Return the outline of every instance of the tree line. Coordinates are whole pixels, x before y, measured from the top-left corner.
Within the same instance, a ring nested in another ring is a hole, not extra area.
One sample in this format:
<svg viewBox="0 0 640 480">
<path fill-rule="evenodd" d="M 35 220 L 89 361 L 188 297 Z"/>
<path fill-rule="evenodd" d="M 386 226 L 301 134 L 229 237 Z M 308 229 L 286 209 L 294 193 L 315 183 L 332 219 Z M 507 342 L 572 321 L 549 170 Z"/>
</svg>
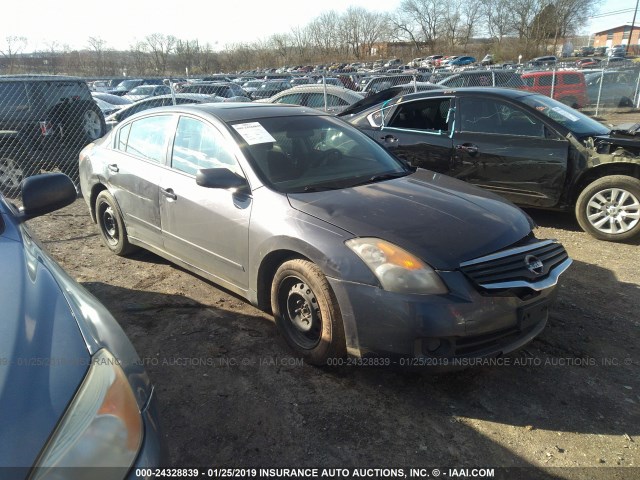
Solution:
<svg viewBox="0 0 640 480">
<path fill-rule="evenodd" d="M 316 17 L 306 25 L 250 42 L 229 44 L 220 49 L 199 40 L 180 39 L 170 34 L 154 33 L 130 45 L 128 50 L 115 50 L 99 37 L 89 37 L 85 49 L 77 50 L 51 41 L 46 48 L 28 53 L 28 39 L 20 36 L 7 36 L 0 50 L 0 73 L 63 73 L 93 76 L 177 75 L 210 73 L 220 71 L 229 72 L 287 65 L 303 65 L 343 61 L 363 61 L 398 56 L 406 60 L 438 53 L 479 55 L 490 52 L 499 60 L 514 60 L 521 54 L 526 58 L 554 51 L 568 37 L 577 33 L 587 17 L 594 11 L 599 0 L 446 0 L 402 0 L 396 10 L 384 13 L 353 6 L 344 12 L 328 11 Z"/>
</svg>

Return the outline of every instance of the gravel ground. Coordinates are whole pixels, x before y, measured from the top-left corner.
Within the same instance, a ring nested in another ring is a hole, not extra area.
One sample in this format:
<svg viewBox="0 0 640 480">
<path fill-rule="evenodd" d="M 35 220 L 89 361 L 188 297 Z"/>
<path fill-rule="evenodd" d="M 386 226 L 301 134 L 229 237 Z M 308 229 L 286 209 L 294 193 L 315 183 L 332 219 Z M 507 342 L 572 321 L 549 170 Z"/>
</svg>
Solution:
<svg viewBox="0 0 640 480">
<path fill-rule="evenodd" d="M 508 478 L 640 478 L 640 275 L 638 271 L 638 243 L 616 244 L 597 241 L 582 232 L 570 214 L 531 211 L 540 238 L 557 238 L 564 244 L 575 263 L 562 278 L 558 298 L 545 331 L 527 348 L 497 364 L 444 375 L 350 367 L 323 369 L 302 364 L 294 358 L 274 327 L 272 318 L 239 298 L 149 253 L 141 252 L 127 258 L 116 257 L 103 246 L 83 200 L 76 201 L 72 206 L 29 222 L 44 245 L 64 268 L 108 307 L 127 332 L 145 363 L 159 394 L 161 415 L 170 452 L 169 464 L 178 467 L 272 467 L 365 468 L 370 467 L 407 468 L 522 467 Z M 640 120 L 639 114 L 628 114 L 614 124 Z"/>
</svg>

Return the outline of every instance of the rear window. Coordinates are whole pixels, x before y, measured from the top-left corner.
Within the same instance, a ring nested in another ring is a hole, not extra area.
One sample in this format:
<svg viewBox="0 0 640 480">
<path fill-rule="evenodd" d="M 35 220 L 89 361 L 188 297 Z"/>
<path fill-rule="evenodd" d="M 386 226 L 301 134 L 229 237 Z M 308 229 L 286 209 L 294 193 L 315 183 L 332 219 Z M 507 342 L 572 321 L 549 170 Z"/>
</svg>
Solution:
<svg viewBox="0 0 640 480">
<path fill-rule="evenodd" d="M 4 113 L 10 111 L 21 110 L 25 110 L 29 108 L 29 102 L 24 83 L 20 82 L 16 82 L 14 83 L 0 83 L 0 111 Z"/>
</svg>

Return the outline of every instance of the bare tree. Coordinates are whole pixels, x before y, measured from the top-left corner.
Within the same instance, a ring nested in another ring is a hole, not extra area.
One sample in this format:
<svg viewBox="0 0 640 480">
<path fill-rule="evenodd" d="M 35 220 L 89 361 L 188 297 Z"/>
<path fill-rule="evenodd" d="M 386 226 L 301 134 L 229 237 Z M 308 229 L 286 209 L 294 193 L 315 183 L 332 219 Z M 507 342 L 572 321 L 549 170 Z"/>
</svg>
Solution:
<svg viewBox="0 0 640 480">
<path fill-rule="evenodd" d="M 166 71 L 169 56 L 173 53 L 177 41 L 176 37 L 170 35 L 166 35 L 158 33 L 154 33 L 146 37 L 145 41 L 149 49 L 156 74 L 164 75 Z"/>
<path fill-rule="evenodd" d="M 421 43 L 425 43 L 432 54 L 435 51 L 436 43 L 438 39 L 442 12 L 441 7 L 442 3 L 437 0 L 402 0 L 396 13 L 391 20 L 395 29 L 397 37 L 401 38 L 405 37 L 415 45 L 419 52 L 421 48 Z"/>
<path fill-rule="evenodd" d="M 21 54 L 26 47 L 27 43 L 26 37 L 20 36 L 5 36 L 5 45 L 4 49 L 0 50 L 0 54 L 5 58 L 8 64 L 9 70 L 9 74 L 15 73 L 14 72 L 17 56 Z"/>
<path fill-rule="evenodd" d="M 99 37 L 89 37 L 88 42 L 90 49 L 93 52 L 94 56 L 95 72 L 96 70 L 97 75 L 104 75 L 104 54 L 106 47 L 107 42 Z"/>
</svg>

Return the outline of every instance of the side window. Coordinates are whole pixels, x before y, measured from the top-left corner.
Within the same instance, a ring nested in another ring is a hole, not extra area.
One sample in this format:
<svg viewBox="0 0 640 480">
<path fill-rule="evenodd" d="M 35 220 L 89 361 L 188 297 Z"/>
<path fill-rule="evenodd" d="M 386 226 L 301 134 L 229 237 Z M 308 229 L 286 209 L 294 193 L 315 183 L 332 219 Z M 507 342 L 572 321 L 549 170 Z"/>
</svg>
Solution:
<svg viewBox="0 0 640 480">
<path fill-rule="evenodd" d="M 168 115 L 156 116 L 148 117 L 132 122 L 126 148 L 126 152 L 130 153 L 137 156 L 163 164 L 165 160 L 167 142 L 173 131 L 173 117 Z"/>
<path fill-rule="evenodd" d="M 536 118 L 519 108 L 508 103 L 491 99 L 468 97 L 461 97 L 460 102 L 460 131 L 468 132 L 535 137 L 544 137 L 544 125 Z"/>
<path fill-rule="evenodd" d="M 131 127 L 131 123 L 121 128 L 118 134 L 118 139 L 116 145 L 116 149 L 123 151 L 126 151 L 127 142 Z"/>
<path fill-rule="evenodd" d="M 543 75 L 539 77 L 539 85 L 542 86 L 549 86 L 554 85 L 558 85 L 559 83 L 559 76 L 557 75 Z"/>
<path fill-rule="evenodd" d="M 12 83 L 6 82 L 8 83 L 0 83 L 0 111 L 9 113 L 17 111 L 28 110 L 29 108 L 29 103 L 24 83 L 18 82 Z"/>
<path fill-rule="evenodd" d="M 522 78 L 526 86 L 533 87 L 534 85 L 534 81 L 535 81 L 534 77 L 524 77 Z"/>
<path fill-rule="evenodd" d="M 181 117 L 179 121 L 174 142 L 171 163 L 172 168 L 193 175 L 200 169 L 221 168 L 225 167 L 242 176 L 242 172 L 234 157 L 229 147 L 228 143 L 217 129 L 199 120 L 188 117 Z"/>
<path fill-rule="evenodd" d="M 279 99 L 278 99 L 276 103 L 299 105 L 301 105 L 302 100 L 301 95 L 302 94 L 288 94 L 290 95 L 285 95 Z"/>
<path fill-rule="evenodd" d="M 563 83 L 569 85 L 573 85 L 582 83 L 579 75 L 575 74 L 564 74 L 563 77 Z"/>
<path fill-rule="evenodd" d="M 449 130 L 447 121 L 450 105 L 450 98 L 437 98 L 425 100 L 409 102 L 399 105 L 396 112 L 388 125 L 391 128 L 397 128 L 436 132 Z"/>
</svg>

